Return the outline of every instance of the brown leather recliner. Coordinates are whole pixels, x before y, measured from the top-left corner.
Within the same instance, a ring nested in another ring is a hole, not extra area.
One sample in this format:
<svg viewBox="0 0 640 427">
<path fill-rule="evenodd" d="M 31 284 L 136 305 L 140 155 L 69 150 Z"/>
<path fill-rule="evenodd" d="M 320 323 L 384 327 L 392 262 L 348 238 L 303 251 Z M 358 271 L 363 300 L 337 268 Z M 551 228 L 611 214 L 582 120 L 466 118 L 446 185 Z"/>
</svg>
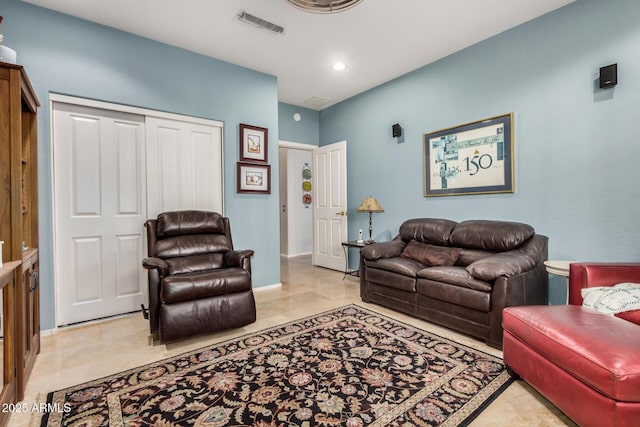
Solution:
<svg viewBox="0 0 640 427">
<path fill-rule="evenodd" d="M 159 334 L 160 342 L 168 342 L 200 334 L 243 326 L 256 321 L 256 312 L 251 279 L 251 257 L 255 254 L 253 250 L 234 251 L 229 220 L 214 212 L 188 210 L 160 213 L 157 218 L 145 221 L 147 233 L 149 257 L 143 260 L 143 267 L 148 270 L 150 332 Z"/>
</svg>

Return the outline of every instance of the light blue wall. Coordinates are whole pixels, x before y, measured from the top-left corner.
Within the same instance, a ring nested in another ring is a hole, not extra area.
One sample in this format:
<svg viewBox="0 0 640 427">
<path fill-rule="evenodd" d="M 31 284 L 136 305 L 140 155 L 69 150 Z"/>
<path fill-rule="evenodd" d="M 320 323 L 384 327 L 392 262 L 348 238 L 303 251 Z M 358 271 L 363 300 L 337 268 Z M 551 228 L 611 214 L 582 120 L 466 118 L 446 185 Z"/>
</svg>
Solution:
<svg viewBox="0 0 640 427">
<path fill-rule="evenodd" d="M 311 109 L 304 108 L 281 102 L 278 105 L 280 140 L 300 143 L 319 146 L 319 112 Z M 293 118 L 293 114 L 297 112 L 301 115 L 301 120 L 297 123 Z"/>
<path fill-rule="evenodd" d="M 374 237 L 380 241 L 392 238 L 403 220 L 414 217 L 439 217 L 461 220 L 476 218 L 515 220 L 532 224 L 538 232 L 550 236 L 549 258 L 592 261 L 640 261 L 640 169 L 637 164 L 640 157 L 640 3 L 636 0 L 579 0 L 571 5 L 513 29 L 323 111 L 320 115 L 320 145 L 344 139 L 348 141 L 348 201 L 350 238 L 354 238 L 358 228 L 367 229 L 367 216 L 354 210 L 369 193 L 378 198 L 385 210 L 383 214 L 374 214 Z M 515 115 L 515 194 L 425 198 L 423 179 L 423 133 L 510 112 Z M 618 62 L 619 84 L 614 89 L 600 90 L 597 85 L 599 67 Z M 564 287 L 561 279 L 553 278 L 550 291 L 552 303 L 564 302 Z M 404 127 L 405 142 L 398 144 L 391 136 L 391 124 L 398 122 Z"/>
<path fill-rule="evenodd" d="M 25 66 L 42 105 L 39 114 L 39 186 L 40 208 L 41 326 L 44 330 L 54 327 L 52 203 L 49 94 L 53 92 L 224 121 L 225 212 L 231 219 L 235 247 L 240 249 L 251 248 L 257 253 L 252 261 L 254 288 L 280 282 L 277 165 L 278 117 L 277 78 L 227 63 L 14 0 L 0 0 L 0 10 L 4 18 L 2 29 L 6 44 L 18 51 L 18 62 Z M 236 193 L 236 163 L 239 158 L 238 127 L 240 122 L 268 128 L 270 140 L 268 157 L 272 166 L 272 195 L 240 195 Z"/>
</svg>

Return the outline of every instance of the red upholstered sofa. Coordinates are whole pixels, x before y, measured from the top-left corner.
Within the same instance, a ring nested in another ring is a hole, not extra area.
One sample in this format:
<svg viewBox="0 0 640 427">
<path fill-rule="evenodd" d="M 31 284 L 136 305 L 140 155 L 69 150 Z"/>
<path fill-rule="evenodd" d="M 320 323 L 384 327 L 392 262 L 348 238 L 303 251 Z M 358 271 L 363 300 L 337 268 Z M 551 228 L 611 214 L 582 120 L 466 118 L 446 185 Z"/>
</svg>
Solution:
<svg viewBox="0 0 640 427">
<path fill-rule="evenodd" d="M 640 324 L 611 315 L 603 314 L 589 308 L 582 307 L 581 289 L 586 287 L 609 286 L 624 282 L 640 283 L 640 264 L 576 263 L 570 265 L 569 290 L 569 305 L 508 307 L 503 310 L 504 347 L 504 361 L 514 375 L 519 376 L 537 390 L 579 425 L 601 427 L 640 426 Z"/>
</svg>

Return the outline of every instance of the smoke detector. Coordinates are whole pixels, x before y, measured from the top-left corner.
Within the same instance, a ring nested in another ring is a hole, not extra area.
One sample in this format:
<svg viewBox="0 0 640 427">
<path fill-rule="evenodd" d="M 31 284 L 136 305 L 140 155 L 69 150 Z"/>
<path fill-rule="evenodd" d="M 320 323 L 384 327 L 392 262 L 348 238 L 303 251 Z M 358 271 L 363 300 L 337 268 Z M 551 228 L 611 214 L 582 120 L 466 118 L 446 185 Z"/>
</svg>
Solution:
<svg viewBox="0 0 640 427">
<path fill-rule="evenodd" d="M 275 24 L 251 14 L 244 11 L 240 11 L 237 16 L 238 20 L 249 24 L 259 28 L 264 29 L 274 34 L 283 34 L 285 30 L 284 27 Z"/>
<path fill-rule="evenodd" d="M 360 3 L 363 0 L 287 0 L 288 3 L 297 8 L 309 12 L 326 14 L 344 11 Z"/>
</svg>

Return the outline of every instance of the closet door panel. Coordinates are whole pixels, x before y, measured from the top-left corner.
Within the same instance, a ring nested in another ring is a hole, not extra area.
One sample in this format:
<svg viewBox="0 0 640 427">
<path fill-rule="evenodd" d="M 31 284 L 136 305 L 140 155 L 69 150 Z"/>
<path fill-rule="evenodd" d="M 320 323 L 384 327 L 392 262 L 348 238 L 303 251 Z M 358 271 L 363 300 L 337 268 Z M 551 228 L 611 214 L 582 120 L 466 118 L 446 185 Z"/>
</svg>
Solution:
<svg viewBox="0 0 640 427">
<path fill-rule="evenodd" d="M 188 209 L 210 210 L 223 213 L 223 182 L 222 131 L 221 127 L 149 117 L 147 121 L 147 179 L 148 213 L 151 218 L 164 211 Z"/>
<path fill-rule="evenodd" d="M 145 177 L 145 120 L 143 116 L 63 103 L 54 103 L 53 114 L 55 261 L 57 325 L 65 325 L 138 310 L 145 298 L 146 276 L 140 266 L 144 253 L 143 224 L 147 217 Z"/>
</svg>

